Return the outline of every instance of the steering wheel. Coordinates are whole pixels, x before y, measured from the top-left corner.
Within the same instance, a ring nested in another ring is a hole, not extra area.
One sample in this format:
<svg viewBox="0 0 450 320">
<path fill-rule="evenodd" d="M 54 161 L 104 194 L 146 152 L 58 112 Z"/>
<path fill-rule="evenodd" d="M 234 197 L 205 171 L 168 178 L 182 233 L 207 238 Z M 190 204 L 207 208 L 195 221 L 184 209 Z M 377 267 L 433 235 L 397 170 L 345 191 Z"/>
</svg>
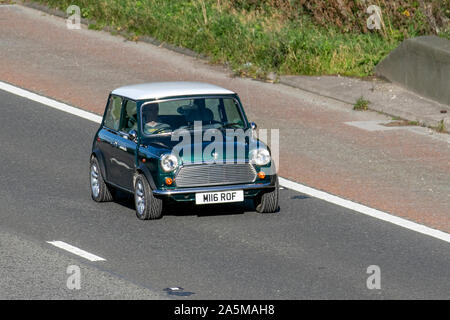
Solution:
<svg viewBox="0 0 450 320">
<path fill-rule="evenodd" d="M 161 124 L 163 127 L 158 128 L 151 132 L 148 131 L 150 130 L 145 129 L 145 126 L 144 128 L 144 132 L 151 134 L 155 134 L 163 132 L 168 129 L 171 129 L 171 126 L 165 123 L 161 123 Z"/>
</svg>

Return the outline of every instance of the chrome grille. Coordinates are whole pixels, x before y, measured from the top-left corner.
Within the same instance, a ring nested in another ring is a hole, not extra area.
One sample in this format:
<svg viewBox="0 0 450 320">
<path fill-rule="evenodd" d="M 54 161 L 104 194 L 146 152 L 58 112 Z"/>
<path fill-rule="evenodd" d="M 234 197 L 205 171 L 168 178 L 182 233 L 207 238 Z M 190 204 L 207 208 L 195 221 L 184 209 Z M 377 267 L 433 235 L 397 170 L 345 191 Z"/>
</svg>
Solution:
<svg viewBox="0 0 450 320">
<path fill-rule="evenodd" d="M 231 164 L 206 164 L 188 165 L 181 167 L 175 178 L 176 185 L 179 187 L 187 187 L 210 186 L 217 185 L 238 184 L 253 183 L 256 179 L 256 172 L 252 164 L 246 163 L 235 163 Z"/>
</svg>

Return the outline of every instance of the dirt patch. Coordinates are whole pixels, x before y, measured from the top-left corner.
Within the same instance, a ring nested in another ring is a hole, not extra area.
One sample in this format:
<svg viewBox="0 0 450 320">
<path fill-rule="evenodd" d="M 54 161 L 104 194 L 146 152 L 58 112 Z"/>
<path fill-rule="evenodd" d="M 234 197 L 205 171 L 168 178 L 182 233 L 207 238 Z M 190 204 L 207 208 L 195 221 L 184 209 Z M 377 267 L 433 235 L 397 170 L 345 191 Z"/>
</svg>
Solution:
<svg viewBox="0 0 450 320">
<path fill-rule="evenodd" d="M 400 120 L 396 120 L 398 121 L 395 121 L 383 124 L 381 125 L 388 127 L 392 127 L 409 126 L 415 126 L 419 125 L 419 123 L 415 121 Z"/>
</svg>

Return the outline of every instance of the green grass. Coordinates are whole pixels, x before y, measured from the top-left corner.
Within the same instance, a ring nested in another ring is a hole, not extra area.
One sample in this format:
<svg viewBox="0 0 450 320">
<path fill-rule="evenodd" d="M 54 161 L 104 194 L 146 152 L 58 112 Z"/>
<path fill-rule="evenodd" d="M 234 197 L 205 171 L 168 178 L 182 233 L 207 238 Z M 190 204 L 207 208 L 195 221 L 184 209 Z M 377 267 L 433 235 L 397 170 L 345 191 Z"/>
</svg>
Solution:
<svg viewBox="0 0 450 320">
<path fill-rule="evenodd" d="M 370 102 L 363 97 L 361 96 L 356 102 L 354 105 L 353 110 L 359 111 L 363 111 L 368 110 L 368 106 Z"/>
<path fill-rule="evenodd" d="M 447 131 L 446 130 L 445 125 L 443 120 L 441 120 L 438 125 L 435 129 L 437 132 L 443 133 Z"/>
<path fill-rule="evenodd" d="M 174 1 L 151 0 L 34 0 L 64 11 L 70 5 L 74 4 L 80 6 L 83 17 L 96 21 L 96 25 L 90 25 L 90 29 L 101 29 L 107 25 L 117 30 L 126 30 L 134 40 L 143 35 L 149 35 L 161 41 L 187 48 L 207 56 L 215 63 L 227 63 L 238 75 L 264 79 L 268 73 L 313 75 L 336 74 L 361 77 L 371 75 L 375 65 L 397 46 L 404 36 L 397 32 L 387 38 L 378 33 L 344 33 L 331 26 L 325 28 L 313 23 L 309 15 L 301 15 L 298 19 L 292 20 L 279 18 L 275 9 L 269 13 L 265 12 L 247 11 L 229 6 L 226 1 L 210 0 Z"/>
</svg>

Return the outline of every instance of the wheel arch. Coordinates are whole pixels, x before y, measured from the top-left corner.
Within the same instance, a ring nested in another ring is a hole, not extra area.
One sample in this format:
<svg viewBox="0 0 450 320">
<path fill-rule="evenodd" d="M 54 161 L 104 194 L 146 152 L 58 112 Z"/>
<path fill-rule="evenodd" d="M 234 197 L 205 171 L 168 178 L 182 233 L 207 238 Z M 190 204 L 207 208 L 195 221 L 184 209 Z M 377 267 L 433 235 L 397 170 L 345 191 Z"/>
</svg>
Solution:
<svg viewBox="0 0 450 320">
<path fill-rule="evenodd" d="M 106 176 L 106 171 L 105 160 L 103 155 L 101 151 L 97 148 L 92 151 L 90 159 L 91 159 L 94 157 L 96 158 L 100 166 L 101 173 L 103 178 L 106 180 L 107 174 Z"/>
<path fill-rule="evenodd" d="M 133 178 L 133 186 L 135 183 L 136 175 L 139 174 L 143 174 L 147 180 L 152 190 L 158 189 L 157 188 L 152 175 L 151 175 L 150 171 L 144 164 L 140 164 L 140 165 L 136 167 L 135 174 Z"/>
</svg>

